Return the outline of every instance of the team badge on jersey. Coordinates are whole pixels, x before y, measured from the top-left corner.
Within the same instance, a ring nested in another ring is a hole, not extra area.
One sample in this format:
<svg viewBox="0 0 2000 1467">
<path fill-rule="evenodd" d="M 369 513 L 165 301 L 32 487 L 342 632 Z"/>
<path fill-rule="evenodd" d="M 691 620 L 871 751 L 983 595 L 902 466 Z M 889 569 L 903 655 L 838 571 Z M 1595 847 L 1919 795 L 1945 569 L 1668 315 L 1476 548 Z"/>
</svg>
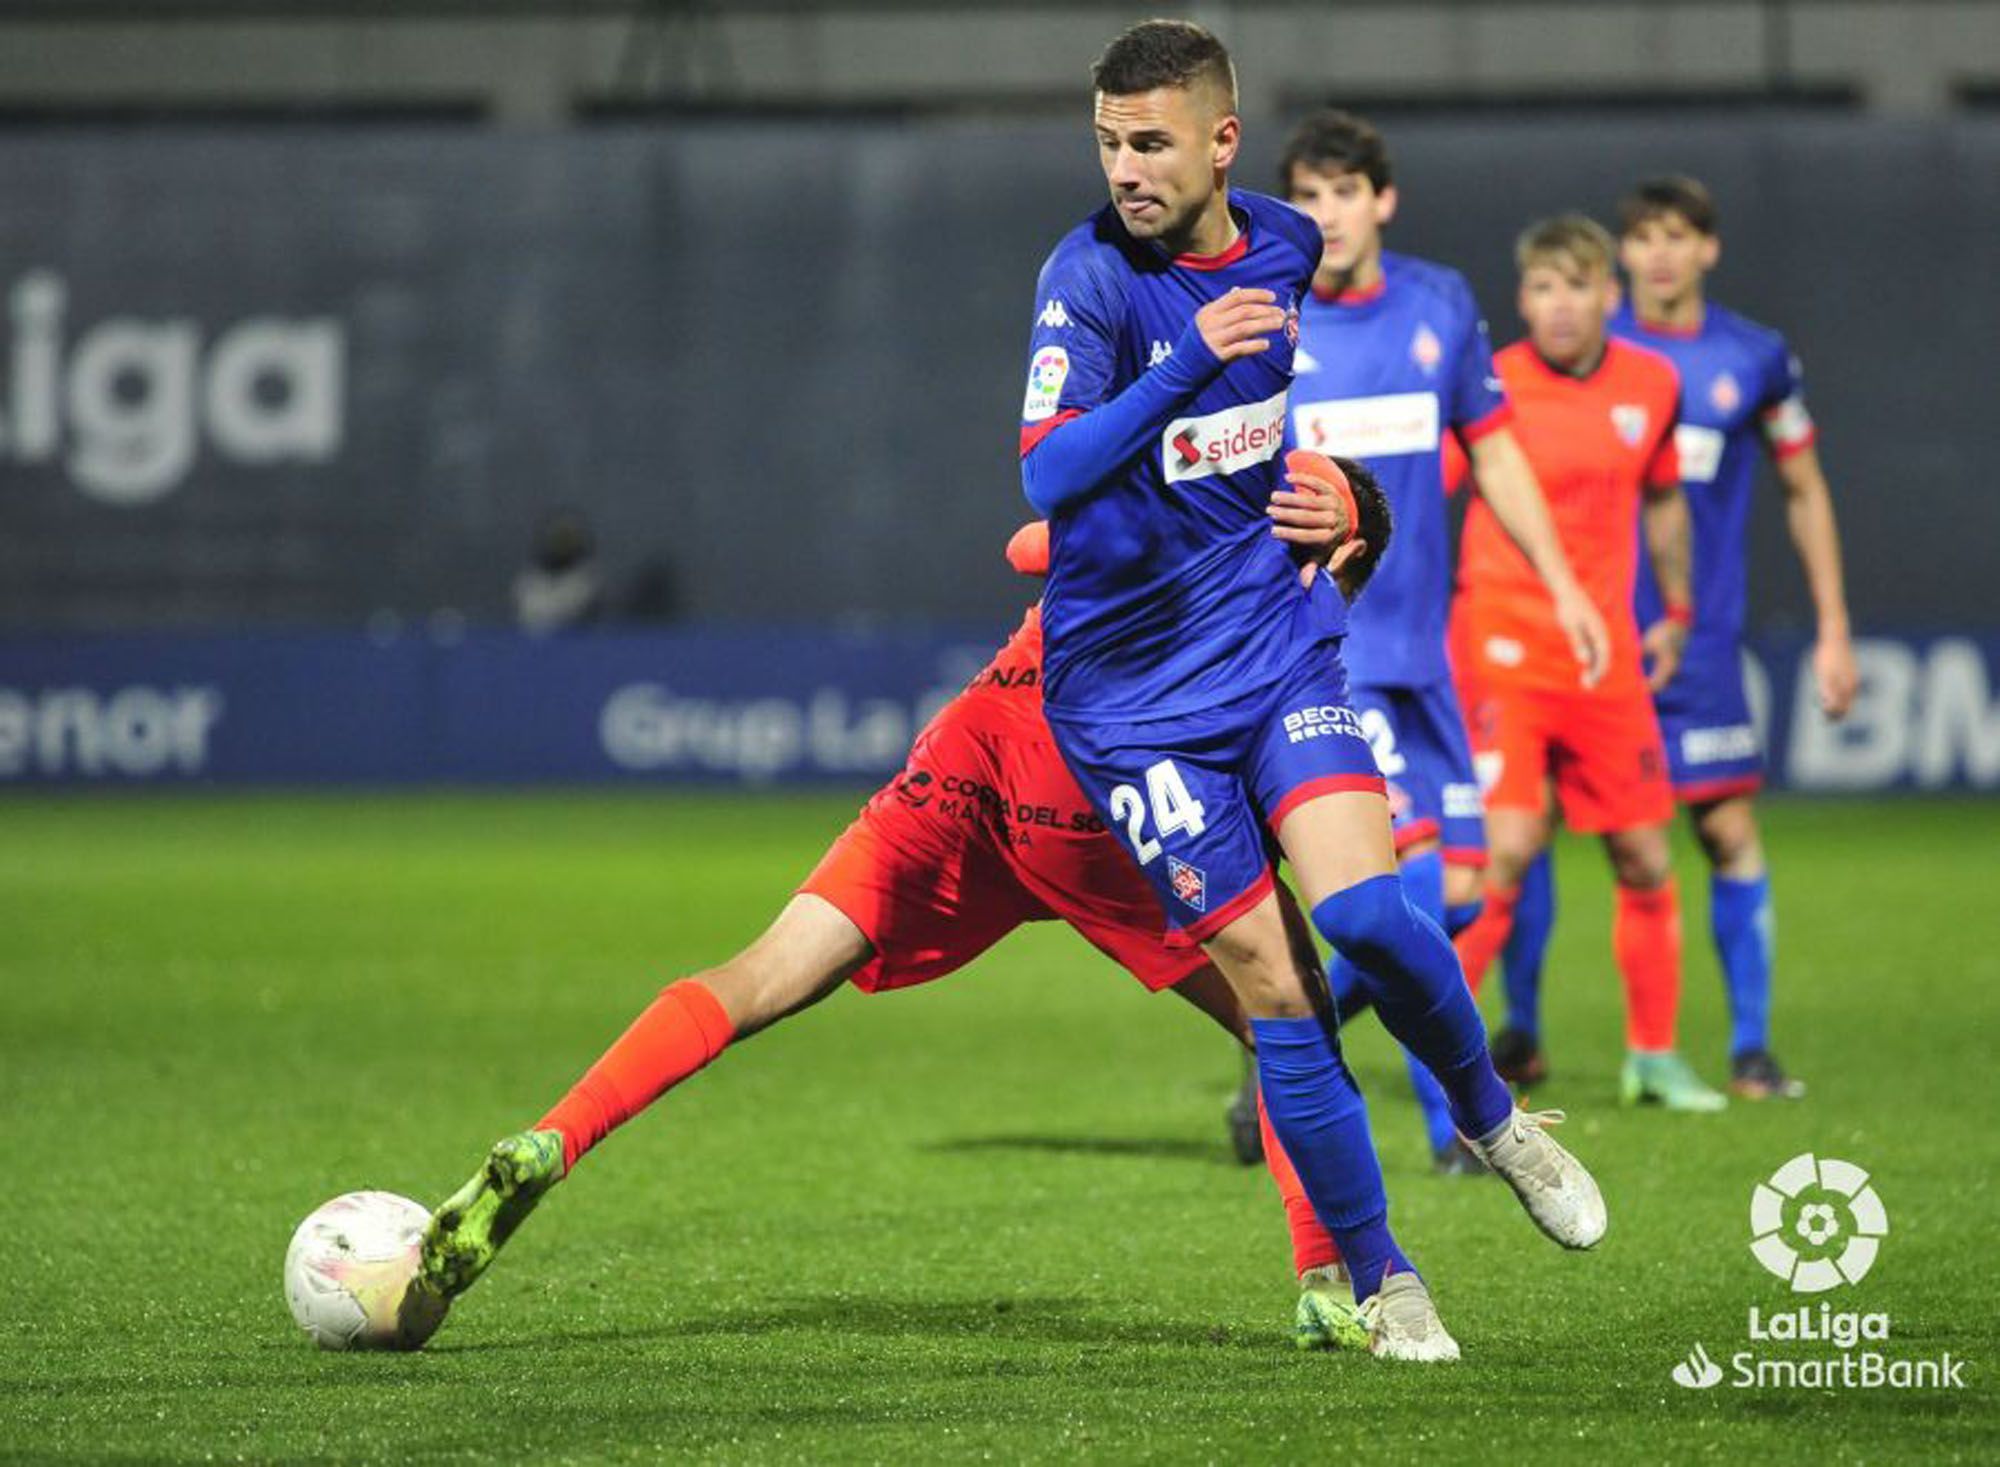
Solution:
<svg viewBox="0 0 2000 1467">
<path fill-rule="evenodd" d="M 1434 375 L 1443 357 L 1443 347 L 1438 335 L 1425 323 L 1419 325 L 1412 339 L 1410 350 L 1411 358 L 1426 375 Z"/>
<path fill-rule="evenodd" d="M 1733 413 L 1742 401 L 1741 388 L 1732 374 L 1725 372 L 1716 377 L 1710 386 L 1709 401 L 1717 412 L 1725 415 Z"/>
<path fill-rule="evenodd" d="M 1060 346 L 1049 346 L 1037 352 L 1032 361 L 1022 415 L 1024 421 L 1033 422 L 1047 419 L 1055 414 L 1062 389 L 1071 367 L 1068 352 Z"/>
<path fill-rule="evenodd" d="M 1616 404 L 1610 410 L 1611 422 L 1620 439 L 1631 447 L 1638 447 L 1645 439 L 1650 420 L 1648 410 L 1641 404 Z"/>
<path fill-rule="evenodd" d="M 1288 305 L 1285 318 L 1284 332 L 1288 343 L 1296 347 L 1299 339 L 1300 329 L 1300 315 L 1297 298 L 1293 297 Z"/>
<path fill-rule="evenodd" d="M 1205 911 L 1205 874 L 1201 869 L 1172 856 L 1168 856 L 1168 876 L 1173 893 L 1181 902 L 1197 912 Z"/>
</svg>

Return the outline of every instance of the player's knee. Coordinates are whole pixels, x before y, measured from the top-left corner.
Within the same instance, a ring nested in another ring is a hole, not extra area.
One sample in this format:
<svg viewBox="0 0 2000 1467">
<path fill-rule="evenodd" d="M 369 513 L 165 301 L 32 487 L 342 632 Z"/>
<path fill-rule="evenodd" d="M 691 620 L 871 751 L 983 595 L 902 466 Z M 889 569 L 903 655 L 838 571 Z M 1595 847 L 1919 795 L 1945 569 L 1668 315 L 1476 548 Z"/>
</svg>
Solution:
<svg viewBox="0 0 2000 1467">
<path fill-rule="evenodd" d="M 1477 906 L 1483 899 L 1484 878 L 1481 868 L 1447 859 L 1444 870 L 1444 898 L 1447 908 Z"/>
<path fill-rule="evenodd" d="M 1755 822 L 1746 809 L 1741 811 L 1716 809 L 1696 821 L 1696 834 L 1709 864 L 1722 876 L 1749 880 L 1763 873 L 1763 855 Z"/>
<path fill-rule="evenodd" d="M 1655 890 L 1667 884 L 1672 875 L 1670 852 L 1663 838 L 1659 841 L 1614 841 L 1609 846 L 1614 878 L 1620 886 L 1639 891 Z"/>
<path fill-rule="evenodd" d="M 1364 968 L 1371 968 L 1404 948 L 1411 938 L 1418 920 L 1406 897 L 1400 875 L 1386 874 L 1357 883 L 1324 899 L 1313 910 L 1314 923 L 1323 937 L 1352 962 Z"/>
</svg>

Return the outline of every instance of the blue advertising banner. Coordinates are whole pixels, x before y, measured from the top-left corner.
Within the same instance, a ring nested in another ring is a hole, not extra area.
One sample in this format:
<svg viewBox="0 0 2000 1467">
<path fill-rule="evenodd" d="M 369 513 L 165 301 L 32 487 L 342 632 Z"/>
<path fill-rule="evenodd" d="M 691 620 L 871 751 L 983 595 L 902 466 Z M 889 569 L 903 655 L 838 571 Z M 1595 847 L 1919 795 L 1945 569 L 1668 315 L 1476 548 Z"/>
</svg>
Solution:
<svg viewBox="0 0 2000 1467">
<path fill-rule="evenodd" d="M 709 628 L 534 638 L 514 631 L 476 631 L 446 639 L 325 634 L 257 634 L 0 640 L 0 787 L 443 781 L 491 783 L 624 780 L 748 787 L 805 782 L 874 783 L 894 773 L 921 724 L 986 661 L 998 634 Z M 1819 715 L 1808 644 L 1771 638 L 1755 645 L 1746 671 L 1772 786 L 1814 792 L 2000 790 L 2000 634 L 1862 638 L 1857 647 L 1863 682 L 1853 712 L 1837 725 Z"/>
</svg>

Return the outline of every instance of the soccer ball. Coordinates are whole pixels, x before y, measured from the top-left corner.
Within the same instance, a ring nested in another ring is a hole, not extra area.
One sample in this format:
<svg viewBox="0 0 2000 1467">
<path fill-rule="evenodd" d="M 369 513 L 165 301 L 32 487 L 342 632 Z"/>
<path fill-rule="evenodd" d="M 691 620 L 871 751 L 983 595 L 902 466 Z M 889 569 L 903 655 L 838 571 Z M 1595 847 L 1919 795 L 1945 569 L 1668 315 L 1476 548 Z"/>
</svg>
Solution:
<svg viewBox="0 0 2000 1467">
<path fill-rule="evenodd" d="M 298 1325 L 323 1349 L 418 1349 L 444 1321 L 448 1302 L 434 1294 L 409 1288 L 418 1273 L 421 1238 L 431 1217 L 424 1207 L 407 1198 L 381 1190 L 346 1193 L 320 1206 L 298 1226 L 287 1252 L 284 1274 L 287 1301 Z"/>
</svg>

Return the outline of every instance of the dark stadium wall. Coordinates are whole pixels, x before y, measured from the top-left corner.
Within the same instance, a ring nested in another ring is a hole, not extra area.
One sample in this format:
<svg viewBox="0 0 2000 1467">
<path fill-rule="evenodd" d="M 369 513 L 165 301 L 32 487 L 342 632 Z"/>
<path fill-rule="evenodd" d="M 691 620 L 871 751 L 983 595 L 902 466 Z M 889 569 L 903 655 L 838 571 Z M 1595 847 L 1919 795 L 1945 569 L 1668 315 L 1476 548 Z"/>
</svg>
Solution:
<svg viewBox="0 0 2000 1467">
<path fill-rule="evenodd" d="M 0 330 L 0 631 L 502 622 L 536 523 L 552 507 L 579 507 L 592 523 L 613 611 L 667 580 L 686 615 L 731 620 L 1001 623 L 1023 599 L 998 550 L 1024 515 L 1013 450 L 1035 270 L 1054 240 L 1101 197 L 1083 126 L 825 121 L 820 123 L 681 122 L 530 135 L 451 129 L 23 132 L 0 138 Z M 1622 186 L 1648 171 L 1690 170 L 1712 183 L 1725 214 L 1718 297 L 1786 331 L 1802 358 L 1849 545 L 1852 598 L 1861 626 L 1989 628 L 2000 620 L 1990 569 L 2000 510 L 1984 470 L 2000 456 L 1992 378 L 2000 299 L 1990 260 L 2000 229 L 2000 118 L 1898 124 L 1822 115 L 1618 116 L 1401 121 L 1391 130 L 1405 202 L 1391 242 L 1464 268 L 1503 342 L 1514 335 L 1510 240 L 1536 214 L 1579 206 L 1606 217 Z M 1800 625 L 1804 601 L 1772 487 L 1757 522 L 1754 620 L 1768 630 Z M 1254 129 L 1242 181 L 1267 188 L 1279 131 Z"/>
</svg>

